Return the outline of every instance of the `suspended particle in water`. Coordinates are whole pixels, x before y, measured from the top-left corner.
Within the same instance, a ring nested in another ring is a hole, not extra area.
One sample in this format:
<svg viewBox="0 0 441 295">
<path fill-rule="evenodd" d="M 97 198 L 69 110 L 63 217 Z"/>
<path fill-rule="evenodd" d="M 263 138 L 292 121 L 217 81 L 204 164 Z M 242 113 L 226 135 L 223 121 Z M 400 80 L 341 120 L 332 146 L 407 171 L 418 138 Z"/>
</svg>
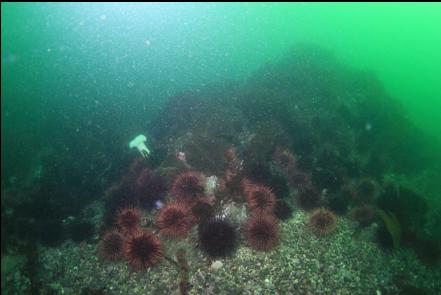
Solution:
<svg viewBox="0 0 441 295">
<path fill-rule="evenodd" d="M 368 122 L 367 124 L 366 122 L 365 129 L 365 130 L 369 132 L 370 131 L 372 130 L 372 124 Z"/>
</svg>

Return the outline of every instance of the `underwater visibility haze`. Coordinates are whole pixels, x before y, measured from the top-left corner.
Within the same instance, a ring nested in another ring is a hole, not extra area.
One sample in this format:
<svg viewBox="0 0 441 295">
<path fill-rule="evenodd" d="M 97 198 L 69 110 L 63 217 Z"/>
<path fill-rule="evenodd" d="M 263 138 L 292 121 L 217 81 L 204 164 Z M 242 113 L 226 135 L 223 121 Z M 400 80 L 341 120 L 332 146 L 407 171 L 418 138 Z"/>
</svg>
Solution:
<svg viewBox="0 0 441 295">
<path fill-rule="evenodd" d="M 435 3 L 17 3 L 1 3 L 1 292 L 14 294 L 441 294 L 441 33 L 441 4 Z"/>
</svg>

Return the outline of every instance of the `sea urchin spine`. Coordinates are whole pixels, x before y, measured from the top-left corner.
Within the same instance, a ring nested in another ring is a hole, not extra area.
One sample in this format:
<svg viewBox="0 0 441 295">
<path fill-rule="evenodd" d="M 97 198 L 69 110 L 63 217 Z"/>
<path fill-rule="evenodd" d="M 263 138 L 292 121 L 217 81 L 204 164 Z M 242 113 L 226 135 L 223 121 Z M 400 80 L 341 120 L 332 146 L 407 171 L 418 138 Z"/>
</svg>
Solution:
<svg viewBox="0 0 441 295">
<path fill-rule="evenodd" d="M 126 208 L 121 210 L 118 214 L 116 219 L 116 223 L 121 230 L 126 234 L 130 235 L 136 233 L 139 228 L 139 227 L 141 220 L 141 216 L 139 210 L 134 208 Z"/>
<path fill-rule="evenodd" d="M 312 212 L 308 220 L 308 225 L 312 231 L 318 236 L 324 236 L 329 234 L 335 231 L 337 224 L 337 216 L 331 211 L 327 209 L 323 208 L 318 208 Z"/>
<path fill-rule="evenodd" d="M 204 223 L 199 225 L 199 243 L 202 250 L 212 257 L 224 257 L 230 254 L 235 249 L 237 237 L 236 236 L 236 232 L 234 228 L 230 223 L 223 219 L 218 217 L 216 217 Z"/>
<path fill-rule="evenodd" d="M 124 246 L 124 253 L 129 265 L 136 269 L 143 270 L 153 266 L 161 260 L 163 256 L 163 249 L 162 244 L 159 238 L 151 232 L 147 230 L 142 230 L 144 231 L 140 231 L 129 238 L 126 242 Z"/>
<path fill-rule="evenodd" d="M 161 235 L 168 237 L 175 238 L 182 238 L 186 236 L 188 232 L 191 228 L 193 224 L 192 216 L 187 207 L 179 203 L 170 203 L 160 210 L 157 216 L 156 224 L 160 230 Z"/>
<path fill-rule="evenodd" d="M 125 240 L 123 236 L 116 231 L 110 231 L 103 236 L 98 247 L 98 255 L 107 260 L 114 261 L 119 260 L 123 255 L 123 247 Z"/>
<path fill-rule="evenodd" d="M 244 230 L 245 237 L 249 246 L 254 249 L 260 251 L 268 251 L 272 249 L 279 244 L 279 229 L 277 220 L 274 216 L 267 214 L 262 215 L 258 214 L 253 216 L 249 218 L 245 225 Z"/>
<path fill-rule="evenodd" d="M 185 202 L 186 204 L 191 205 L 200 197 L 203 197 L 205 188 L 200 174 L 191 171 L 187 171 L 181 173 L 177 175 L 173 182 L 170 193 L 179 201 Z"/>
<path fill-rule="evenodd" d="M 258 213 L 269 213 L 273 211 L 276 200 L 274 195 L 271 190 L 271 189 L 263 185 L 257 185 L 254 189 L 250 189 L 246 195 L 248 206 L 251 211 Z"/>
</svg>

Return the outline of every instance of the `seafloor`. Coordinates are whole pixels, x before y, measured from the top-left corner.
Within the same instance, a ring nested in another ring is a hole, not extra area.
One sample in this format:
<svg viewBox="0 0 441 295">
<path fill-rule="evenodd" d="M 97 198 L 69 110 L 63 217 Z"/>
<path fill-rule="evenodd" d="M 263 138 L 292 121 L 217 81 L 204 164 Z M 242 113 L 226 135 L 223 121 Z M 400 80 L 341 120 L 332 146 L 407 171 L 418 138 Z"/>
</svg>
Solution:
<svg viewBox="0 0 441 295">
<path fill-rule="evenodd" d="M 398 294 L 397 276 L 406 277 L 410 285 L 427 289 L 436 294 L 441 290 L 441 271 L 430 269 L 418 260 L 411 250 L 402 249 L 390 254 L 385 253 L 372 240 L 374 226 L 363 229 L 361 233 L 356 234 L 356 226 L 349 220 L 343 217 L 339 221 L 337 231 L 333 235 L 318 239 L 305 224 L 306 213 L 297 210 L 293 217 L 281 224 L 281 245 L 269 253 L 255 251 L 243 245 L 239 247 L 233 257 L 216 260 L 208 259 L 196 246 L 197 234 L 194 228 L 186 239 L 178 242 L 168 242 L 166 248 L 169 256 L 173 257 L 177 247 L 186 247 L 189 263 L 189 294 Z M 180 294 L 178 288 L 179 278 L 178 268 L 166 260 L 149 270 L 141 272 L 133 272 L 124 262 L 111 263 L 98 259 L 95 243 L 76 244 L 68 242 L 57 248 L 45 249 L 41 257 L 43 280 L 60 294 L 81 294 L 88 290 L 102 290 L 103 294 Z M 245 213 L 244 207 L 236 204 L 229 204 L 237 208 L 231 210 Z M 221 265 L 218 269 L 212 267 L 213 261 L 220 261 Z"/>
<path fill-rule="evenodd" d="M 316 47 L 299 46 L 277 63 L 265 66 L 244 82 L 229 81 L 204 86 L 173 96 L 149 125 L 138 131 L 147 134 L 151 155 L 144 160 L 136 150 L 128 147 L 129 136 L 114 136 L 125 131 L 110 118 L 108 126 L 100 126 L 100 133 L 89 132 L 36 154 L 40 158 L 29 177 L 2 180 L 2 293 L 9 294 L 441 294 L 440 241 L 440 209 L 441 157 L 437 143 L 414 126 L 400 104 L 388 95 L 374 74 L 348 68 L 329 53 Z M 128 242 L 141 230 L 147 229 L 161 240 L 163 251 L 150 250 L 137 257 Z M 179 210 L 192 217 L 176 222 L 174 232 L 162 225 L 158 216 L 166 211 L 168 205 L 180 203 Z M 113 231 L 124 236 L 124 250 L 117 261 L 113 248 L 105 248 L 106 234 Z M 219 222 L 237 234 L 210 240 L 212 232 L 202 233 L 212 223 Z M 255 234 L 250 221 L 262 222 L 260 218 L 271 221 L 266 232 Z M 125 209 L 136 210 L 134 227 L 121 217 Z M 104 147 L 100 136 L 110 141 Z"/>
</svg>

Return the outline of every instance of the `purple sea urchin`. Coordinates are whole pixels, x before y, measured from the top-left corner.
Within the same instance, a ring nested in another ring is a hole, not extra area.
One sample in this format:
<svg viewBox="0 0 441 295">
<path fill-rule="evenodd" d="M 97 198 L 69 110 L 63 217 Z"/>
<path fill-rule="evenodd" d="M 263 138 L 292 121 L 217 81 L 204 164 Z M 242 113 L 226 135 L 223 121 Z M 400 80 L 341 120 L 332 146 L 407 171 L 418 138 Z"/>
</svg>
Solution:
<svg viewBox="0 0 441 295">
<path fill-rule="evenodd" d="M 234 227 L 228 222 L 220 218 L 214 218 L 203 224 L 199 225 L 199 243 L 202 250 L 212 257 L 222 257 L 226 256 L 231 253 L 234 249 L 236 245 L 237 236 Z"/>
</svg>

